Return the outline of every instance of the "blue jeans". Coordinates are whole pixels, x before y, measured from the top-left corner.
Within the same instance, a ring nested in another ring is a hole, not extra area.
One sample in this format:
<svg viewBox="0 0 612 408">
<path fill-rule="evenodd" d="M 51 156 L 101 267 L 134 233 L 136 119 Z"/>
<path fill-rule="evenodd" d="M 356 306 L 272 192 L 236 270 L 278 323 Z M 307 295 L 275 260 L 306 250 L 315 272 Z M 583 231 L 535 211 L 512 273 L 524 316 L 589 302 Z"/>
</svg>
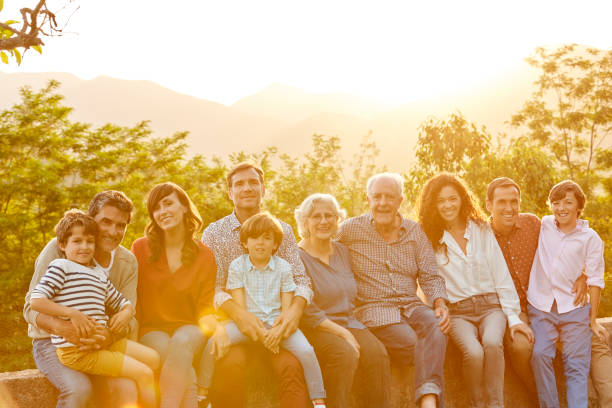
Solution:
<svg viewBox="0 0 612 408">
<path fill-rule="evenodd" d="M 320 367 L 313 348 L 300 330 L 298 329 L 289 337 L 281 341 L 281 347 L 292 353 L 300 362 L 304 371 L 304 375 L 311 400 L 325 398 L 326 396 Z M 198 384 L 204 388 L 210 388 L 214 371 L 214 365 L 215 359 L 212 353 L 212 344 L 208 343 L 202 354 L 199 371 Z M 242 333 L 234 322 L 230 322 L 225 325 L 226 331 L 230 340 L 230 344 L 234 345 L 250 341 L 250 338 L 246 336 Z"/>
<path fill-rule="evenodd" d="M 159 376 L 160 400 L 160 408 L 172 407 L 193 408 L 197 407 L 197 392 L 195 384 L 196 375 L 193 366 L 194 355 L 199 354 L 207 339 L 198 326 L 194 325 L 184 325 L 175 330 L 171 336 L 167 333 L 162 331 L 153 331 L 147 333 L 140 338 L 141 343 L 154 349 L 159 353 L 162 363 L 161 371 Z"/>
<path fill-rule="evenodd" d="M 423 395 L 433 394 L 438 397 L 438 407 L 444 407 L 443 388 L 443 369 L 445 358 L 447 339 L 438 326 L 439 319 L 435 317 L 433 310 L 425 306 L 414 308 L 409 317 L 403 316 L 400 323 L 370 329 L 381 341 L 385 346 L 392 360 L 402 365 L 414 365 L 415 371 L 414 377 L 415 381 L 414 394 L 417 403 Z"/>
<path fill-rule="evenodd" d="M 95 391 L 98 406 L 136 406 L 138 397 L 137 385 L 132 380 L 125 378 L 116 378 L 95 376 L 89 375 L 65 366 L 58 360 L 55 347 L 49 338 L 33 340 L 33 356 L 37 367 L 53 385 L 58 391 L 57 408 L 77 408 L 86 407 Z"/>
<path fill-rule="evenodd" d="M 556 343 L 560 338 L 564 369 L 566 380 L 568 408 L 586 408 L 588 404 L 588 379 L 590 367 L 591 345 L 590 316 L 590 304 L 563 314 L 557 312 L 556 302 L 550 312 L 543 312 L 528 304 L 528 311 L 531 327 L 536 338 L 531 360 L 541 408 L 558 408 L 560 404 L 558 399 L 553 362 L 556 352 Z"/>
</svg>

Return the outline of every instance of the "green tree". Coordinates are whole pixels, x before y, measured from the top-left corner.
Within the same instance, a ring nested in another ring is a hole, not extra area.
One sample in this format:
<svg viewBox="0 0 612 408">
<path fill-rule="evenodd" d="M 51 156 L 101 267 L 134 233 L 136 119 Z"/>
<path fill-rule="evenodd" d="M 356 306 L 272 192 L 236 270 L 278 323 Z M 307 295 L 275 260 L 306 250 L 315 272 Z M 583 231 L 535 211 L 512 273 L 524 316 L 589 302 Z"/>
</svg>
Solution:
<svg viewBox="0 0 612 408">
<path fill-rule="evenodd" d="M 512 117 L 511 124 L 516 127 L 524 127 L 527 135 L 553 154 L 564 175 L 580 183 L 587 193 L 591 193 L 599 182 L 601 173 L 597 167 L 603 163 L 599 160 L 604 151 L 605 142 L 612 129 L 612 50 L 604 51 L 571 44 L 552 50 L 537 48 L 534 55 L 526 59 L 530 65 L 540 70 L 540 76 L 536 83 L 537 89 L 521 110 Z"/>
</svg>

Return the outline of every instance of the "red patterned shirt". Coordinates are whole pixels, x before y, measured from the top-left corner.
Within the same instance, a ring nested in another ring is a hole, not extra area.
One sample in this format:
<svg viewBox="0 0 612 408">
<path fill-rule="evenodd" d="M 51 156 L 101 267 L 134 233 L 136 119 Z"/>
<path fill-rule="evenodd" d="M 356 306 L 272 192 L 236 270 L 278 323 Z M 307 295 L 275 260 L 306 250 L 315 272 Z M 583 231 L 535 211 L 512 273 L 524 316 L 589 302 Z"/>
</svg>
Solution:
<svg viewBox="0 0 612 408">
<path fill-rule="evenodd" d="M 531 269 L 538 245 L 541 222 L 537 216 L 527 213 L 520 213 L 516 223 L 509 235 L 503 235 L 493 229 L 497 240 L 505 259 L 516 289 L 520 299 L 521 307 L 522 312 L 527 312 L 527 293 Z"/>
</svg>

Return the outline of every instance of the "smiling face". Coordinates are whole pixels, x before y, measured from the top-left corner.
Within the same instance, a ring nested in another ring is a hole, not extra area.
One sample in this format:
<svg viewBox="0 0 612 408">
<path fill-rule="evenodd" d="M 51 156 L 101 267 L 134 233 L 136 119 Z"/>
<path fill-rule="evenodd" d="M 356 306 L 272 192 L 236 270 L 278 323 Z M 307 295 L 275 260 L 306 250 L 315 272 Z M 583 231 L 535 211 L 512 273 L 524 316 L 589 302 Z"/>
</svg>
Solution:
<svg viewBox="0 0 612 408">
<path fill-rule="evenodd" d="M 110 205 L 104 205 L 94 217 L 93 217 L 98 226 L 98 235 L 96 241 L 97 249 L 110 253 L 119 246 L 123 238 L 129 221 L 130 215 L 128 212 L 122 211 L 115 207 Z"/>
<path fill-rule="evenodd" d="M 551 202 L 551 209 L 560 229 L 565 230 L 572 230 L 574 229 L 581 210 L 577 199 L 573 191 L 568 191 L 564 197 Z"/>
<path fill-rule="evenodd" d="M 437 209 L 442 220 L 448 225 L 452 225 L 458 221 L 462 203 L 461 197 L 458 192 L 454 187 L 448 185 L 443 187 L 438 194 L 436 202 Z"/>
<path fill-rule="evenodd" d="M 386 177 L 382 177 L 375 181 L 371 186 L 367 198 L 373 219 L 378 226 L 388 226 L 394 223 L 403 199 L 399 191 L 396 183 L 390 178 Z"/>
<path fill-rule="evenodd" d="M 58 242 L 59 248 L 65 253 L 66 259 L 86 266 L 91 264 L 94 255 L 96 244 L 96 239 L 94 235 L 85 233 L 85 227 L 78 225 L 74 225 L 70 231 L 71 235 L 67 239 L 65 243 Z"/>
<path fill-rule="evenodd" d="M 187 211 L 187 209 L 180 201 L 176 192 L 173 192 L 159 200 L 153 209 L 153 217 L 155 222 L 164 232 L 182 226 L 184 222 L 184 217 Z"/>
<path fill-rule="evenodd" d="M 321 240 L 329 240 L 335 235 L 338 229 L 338 216 L 333 205 L 327 202 L 319 201 L 314 204 L 311 214 L 306 219 L 306 223 L 305 227 L 309 237 Z"/>
<path fill-rule="evenodd" d="M 228 194 L 236 209 L 250 211 L 260 208 L 261 200 L 265 192 L 264 187 L 256 170 L 252 168 L 248 168 L 237 172 L 231 177 L 231 186 L 228 190 Z"/>
<path fill-rule="evenodd" d="M 275 241 L 275 237 L 273 231 L 267 231 L 256 237 L 248 237 L 246 241 L 243 245 L 249 253 L 250 258 L 253 263 L 259 266 L 267 263 L 275 252 L 278 246 Z"/>
<path fill-rule="evenodd" d="M 491 213 L 492 221 L 492 225 L 495 231 L 504 232 L 509 232 L 516 224 L 520 210 L 520 195 L 516 187 L 512 186 L 495 187 L 492 200 L 486 200 L 486 209 Z"/>
</svg>

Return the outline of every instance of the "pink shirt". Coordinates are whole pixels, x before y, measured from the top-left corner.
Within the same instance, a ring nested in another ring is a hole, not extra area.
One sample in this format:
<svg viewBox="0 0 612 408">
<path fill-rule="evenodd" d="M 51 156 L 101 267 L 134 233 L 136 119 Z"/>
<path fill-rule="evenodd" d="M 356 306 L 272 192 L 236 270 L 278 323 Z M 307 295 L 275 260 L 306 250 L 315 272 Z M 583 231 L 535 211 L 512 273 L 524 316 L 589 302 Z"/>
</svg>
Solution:
<svg viewBox="0 0 612 408">
<path fill-rule="evenodd" d="M 542 218 L 542 222 L 536 255 L 531 270 L 528 291 L 528 301 L 533 307 L 549 313 L 555 300 L 557 304 L 558 313 L 566 313 L 578 308 L 573 304 L 575 296 L 571 291 L 576 280 L 584 270 L 587 277 L 587 286 L 593 286 L 604 287 L 604 273 L 603 242 L 595 231 L 588 227 L 588 222 L 584 220 L 578 220 L 576 229 L 566 234 L 559 229 L 552 214 Z"/>
</svg>

